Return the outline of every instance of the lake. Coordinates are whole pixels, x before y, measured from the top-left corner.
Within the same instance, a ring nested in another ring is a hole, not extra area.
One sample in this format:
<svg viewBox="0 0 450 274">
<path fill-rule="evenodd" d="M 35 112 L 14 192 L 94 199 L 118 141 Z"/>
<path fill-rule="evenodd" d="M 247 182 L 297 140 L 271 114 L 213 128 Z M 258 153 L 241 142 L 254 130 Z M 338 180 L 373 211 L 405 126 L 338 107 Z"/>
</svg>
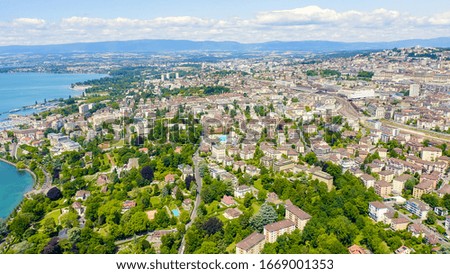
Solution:
<svg viewBox="0 0 450 274">
<path fill-rule="evenodd" d="M 25 171 L 20 171 L 16 169 L 16 167 L 6 163 L 0 160 L 0 218 L 5 219 L 10 215 L 15 208 L 23 199 L 23 195 L 32 189 L 34 182 L 34 180 L 31 174 Z"/>
<path fill-rule="evenodd" d="M 57 99 L 62 98 L 66 99 L 70 96 L 76 96 L 81 95 L 81 91 L 75 91 L 70 88 L 72 83 L 81 82 L 92 79 L 98 79 L 106 76 L 107 75 L 95 74 L 61 74 L 39 73 L 0 73 L 0 113 L 4 113 L 0 116 L 0 120 L 4 120 L 8 117 L 9 111 L 20 108 L 24 106 L 34 105 L 36 101 L 41 104 L 46 100 Z M 27 110 L 29 111 L 14 112 L 18 114 L 31 114 L 36 110 Z"/>
</svg>

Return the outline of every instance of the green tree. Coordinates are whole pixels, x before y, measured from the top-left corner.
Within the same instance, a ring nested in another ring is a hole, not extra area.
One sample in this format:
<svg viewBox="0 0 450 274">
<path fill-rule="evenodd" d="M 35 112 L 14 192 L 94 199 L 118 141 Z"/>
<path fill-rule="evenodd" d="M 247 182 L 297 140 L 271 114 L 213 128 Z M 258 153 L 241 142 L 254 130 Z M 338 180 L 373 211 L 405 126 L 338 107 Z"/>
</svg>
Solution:
<svg viewBox="0 0 450 274">
<path fill-rule="evenodd" d="M 271 223 L 275 222 L 277 219 L 277 213 L 273 207 L 266 203 L 261 206 L 261 207 L 257 214 L 256 214 L 251 218 L 250 223 L 252 227 L 256 230 L 261 232 L 262 231 L 264 226 Z"/>
<path fill-rule="evenodd" d="M 208 235 L 212 235 L 218 233 L 216 232 L 222 231 L 223 225 L 222 221 L 221 221 L 216 217 L 212 217 L 207 220 L 207 221 L 203 223 L 202 228 Z"/>
</svg>

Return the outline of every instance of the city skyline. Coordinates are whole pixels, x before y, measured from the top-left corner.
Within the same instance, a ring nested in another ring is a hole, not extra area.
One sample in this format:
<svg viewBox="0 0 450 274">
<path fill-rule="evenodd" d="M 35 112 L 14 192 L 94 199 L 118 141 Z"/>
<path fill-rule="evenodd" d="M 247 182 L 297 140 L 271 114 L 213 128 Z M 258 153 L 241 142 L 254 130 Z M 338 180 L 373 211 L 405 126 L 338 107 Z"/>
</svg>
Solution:
<svg viewBox="0 0 450 274">
<path fill-rule="evenodd" d="M 390 41 L 406 39 L 446 37 L 450 36 L 450 3 L 443 1 L 431 1 L 411 4 L 410 1 L 378 1 L 374 3 L 358 3 L 352 0 L 341 3 L 326 1 L 266 1 L 262 3 L 252 0 L 240 2 L 232 1 L 213 3 L 205 1 L 154 1 L 150 3 L 138 1 L 98 1 L 94 3 L 86 1 L 69 2 L 65 1 L 28 1 L 2 1 L 2 10 L 0 14 L 0 45 L 36 45 L 143 39 L 184 39 L 198 41 L 235 41 L 245 43 L 280 41 L 325 40 L 348 42 L 369 42 Z"/>
</svg>

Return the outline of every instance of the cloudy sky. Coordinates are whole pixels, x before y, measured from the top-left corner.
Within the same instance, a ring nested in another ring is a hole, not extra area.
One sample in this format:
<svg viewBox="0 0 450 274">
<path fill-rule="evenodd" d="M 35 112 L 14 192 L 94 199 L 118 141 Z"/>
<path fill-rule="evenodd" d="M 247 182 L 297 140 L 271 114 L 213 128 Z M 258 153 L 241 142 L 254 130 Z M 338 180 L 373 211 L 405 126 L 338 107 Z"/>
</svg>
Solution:
<svg viewBox="0 0 450 274">
<path fill-rule="evenodd" d="M 0 45 L 29 45 L 141 39 L 176 39 L 250 42 L 316 40 L 349 41 L 390 41 L 417 38 L 429 38 L 450 36 L 450 0 L 430 0 L 426 1 L 408 0 L 377 0 L 373 1 L 353 0 L 318 0 L 314 1 L 302 0 L 143 0 L 44 0 L 0 0 Z"/>
</svg>

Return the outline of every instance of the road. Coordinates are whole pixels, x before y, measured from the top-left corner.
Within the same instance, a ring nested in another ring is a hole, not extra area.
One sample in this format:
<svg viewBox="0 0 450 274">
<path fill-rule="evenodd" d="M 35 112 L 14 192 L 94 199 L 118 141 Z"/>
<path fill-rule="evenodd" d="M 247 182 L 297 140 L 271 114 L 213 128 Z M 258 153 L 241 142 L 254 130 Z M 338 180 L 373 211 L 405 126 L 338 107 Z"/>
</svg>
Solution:
<svg viewBox="0 0 450 274">
<path fill-rule="evenodd" d="M 197 211 L 199 206 L 201 202 L 201 198 L 200 195 L 202 188 L 202 179 L 200 175 L 199 166 L 200 162 L 201 163 L 202 159 L 199 155 L 197 150 L 194 154 L 193 158 L 194 172 L 195 177 L 197 186 L 196 201 L 195 199 L 194 207 L 191 213 L 190 220 L 186 225 L 185 227 L 186 231 L 187 231 L 197 217 Z M 186 242 L 185 241 L 185 236 L 184 234 L 179 250 L 179 254 L 184 254 L 185 246 Z"/>
</svg>

